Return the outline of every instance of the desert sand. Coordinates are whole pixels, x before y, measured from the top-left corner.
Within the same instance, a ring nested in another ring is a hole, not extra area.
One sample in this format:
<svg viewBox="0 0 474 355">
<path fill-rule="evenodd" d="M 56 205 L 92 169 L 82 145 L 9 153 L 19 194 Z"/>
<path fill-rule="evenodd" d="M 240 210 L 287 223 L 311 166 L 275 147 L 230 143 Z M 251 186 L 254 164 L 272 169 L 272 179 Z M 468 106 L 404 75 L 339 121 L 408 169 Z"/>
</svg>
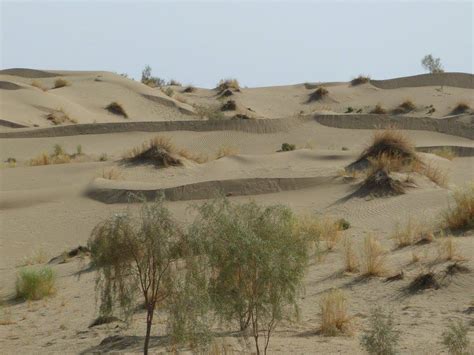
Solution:
<svg viewBox="0 0 474 355">
<path fill-rule="evenodd" d="M 446 354 L 440 338 L 449 320 L 462 320 L 470 325 L 469 337 L 474 344 L 474 272 L 456 274 L 440 289 L 429 289 L 413 295 L 403 292 L 416 275 L 428 268 L 440 273 L 452 262 L 438 260 L 439 242 L 398 248 L 390 238 L 397 222 L 405 223 L 409 217 L 434 225 L 453 202 L 453 192 L 474 182 L 474 110 L 454 114 L 453 110 L 460 101 L 474 108 L 474 75 L 449 73 L 376 81 L 352 87 L 349 83 L 309 83 L 277 87 L 243 88 L 224 99 L 215 89 L 196 88 L 192 93 L 183 92 L 186 86 L 171 86 L 172 95 L 110 72 L 76 72 L 11 69 L 0 71 L 0 226 L 0 295 L 2 300 L 0 334 L 2 353 L 87 353 L 101 351 L 142 352 L 145 313 L 138 312 L 128 328 L 121 321 L 88 328 L 98 314 L 94 285 L 95 271 L 87 271 L 88 258 L 72 258 L 67 263 L 50 264 L 58 276 L 56 295 L 31 303 L 14 300 L 16 275 L 25 263 L 34 268 L 47 264 L 50 259 L 80 245 L 85 245 L 95 225 L 114 213 L 137 208 L 126 204 L 126 193 L 141 191 L 152 197 L 164 192 L 167 206 L 183 225 L 192 220 L 193 214 L 188 207 L 214 197 L 221 190 L 234 202 L 253 200 L 262 204 L 286 204 L 299 214 L 345 218 L 352 226 L 341 233 L 341 239 L 349 235 L 359 247 L 367 234 L 375 234 L 387 251 L 387 272 L 385 277 L 362 279 L 356 274 L 344 273 L 341 243 L 320 260 L 312 259 L 304 280 L 304 293 L 300 300 L 301 318 L 297 323 L 283 323 L 278 327 L 270 344 L 269 353 L 294 354 L 363 354 L 359 339 L 366 326 L 370 310 L 377 304 L 394 312 L 397 329 L 401 330 L 400 349 L 403 354 Z M 397 196 L 374 198 L 352 196 L 358 185 L 342 173 L 370 142 L 375 130 L 394 125 L 413 142 L 423 160 L 447 173 L 448 182 L 442 187 L 424 177 L 417 177 L 416 186 Z M 175 146 L 202 157 L 202 161 L 184 158 L 182 166 L 159 168 L 153 166 L 124 164 L 122 158 L 127 151 L 158 135 L 170 138 Z M 353 333 L 327 338 L 317 333 L 320 322 L 319 300 L 331 288 L 343 288 L 348 296 L 349 313 L 353 318 Z M 43 152 L 51 153 L 57 143 L 70 155 L 82 149 L 69 163 L 31 166 L 29 161 Z M 454 239 L 465 267 L 474 271 L 474 231 L 468 230 Z M 219 107 L 229 100 L 234 100 L 237 108 L 214 120 L 199 117 L 199 107 Z M 236 353 L 251 353 L 254 348 L 236 336 L 222 336 L 217 339 Z M 112 114 L 104 108 L 113 101 L 121 103 L 129 118 Z M 319 86 L 324 86 L 329 93 L 320 100 L 308 103 L 308 96 Z M 411 100 L 416 107 L 408 113 L 391 113 L 403 100 Z M 160 354 L 168 349 L 160 337 L 153 337 L 151 352 Z M 69 119 L 56 125 L 47 117 L 53 112 L 64 112 Z M 447 146 L 456 154 L 452 160 L 432 153 Z M 158 316 L 153 333 L 161 335 L 166 331 L 164 323 Z M 284 142 L 296 144 L 296 151 L 278 152 Z M 403 271 L 403 280 L 386 283 L 386 278 Z M 57 78 L 66 79 L 68 86 L 52 89 Z M 388 111 L 384 114 L 370 114 L 377 103 Z M 419 255 L 420 261 L 413 262 L 413 254 Z M 217 159 L 218 150 L 227 152 Z M 227 330 L 216 326 L 216 333 Z"/>
</svg>

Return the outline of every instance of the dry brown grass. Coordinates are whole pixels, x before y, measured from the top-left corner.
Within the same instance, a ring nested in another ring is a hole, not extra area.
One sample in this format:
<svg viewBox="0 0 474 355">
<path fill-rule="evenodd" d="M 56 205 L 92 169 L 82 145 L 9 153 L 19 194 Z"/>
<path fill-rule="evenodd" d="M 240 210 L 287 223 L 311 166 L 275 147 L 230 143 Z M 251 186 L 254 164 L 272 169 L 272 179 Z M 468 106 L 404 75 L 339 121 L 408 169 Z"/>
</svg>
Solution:
<svg viewBox="0 0 474 355">
<path fill-rule="evenodd" d="M 353 246 L 352 237 L 347 236 L 344 240 L 343 244 L 344 270 L 345 272 L 349 272 L 351 273 L 359 271 L 359 265 L 360 267 L 359 261 L 357 255 L 354 250 Z"/>
<path fill-rule="evenodd" d="M 335 248 L 338 243 L 340 239 L 340 235 L 341 227 L 339 223 L 334 218 L 328 217 L 323 217 L 319 219 L 317 225 L 319 229 L 320 239 L 325 241 L 327 250 L 331 251 Z"/>
<path fill-rule="evenodd" d="M 60 125 L 66 123 L 72 123 L 77 124 L 77 120 L 70 118 L 63 108 L 60 108 L 50 113 L 46 116 L 46 119 L 51 122 L 55 125 Z"/>
<path fill-rule="evenodd" d="M 451 113 L 452 114 L 454 115 L 466 113 L 470 111 L 471 109 L 469 105 L 465 102 L 459 102 L 454 108 Z"/>
<path fill-rule="evenodd" d="M 239 153 L 239 149 L 236 147 L 231 146 L 227 145 L 222 145 L 218 150 L 216 154 L 216 159 L 218 159 L 222 158 L 226 156 L 231 156 L 238 155 Z"/>
<path fill-rule="evenodd" d="M 408 99 L 403 102 L 396 108 L 392 111 L 395 114 L 405 114 L 414 111 L 416 108 L 415 104 L 410 100 Z"/>
<path fill-rule="evenodd" d="M 454 239 L 452 236 L 448 236 L 450 237 L 445 237 L 440 239 L 437 246 L 438 254 L 439 259 L 443 261 L 450 261 L 455 260 L 459 261 L 464 259 L 463 258 L 459 252 L 458 248 Z"/>
<path fill-rule="evenodd" d="M 70 85 L 70 83 L 64 79 L 63 78 L 59 78 L 55 80 L 53 88 L 55 89 L 65 87 Z"/>
<path fill-rule="evenodd" d="M 432 151 L 431 153 L 435 154 L 436 155 L 449 160 L 453 160 L 456 156 L 457 157 L 456 153 L 452 148 L 448 147 L 442 147 L 444 148 L 439 148 Z"/>
<path fill-rule="evenodd" d="M 105 179 L 112 180 L 118 180 L 122 179 L 122 175 L 121 171 L 114 167 L 113 168 L 107 169 L 103 169 L 101 177 Z"/>
<path fill-rule="evenodd" d="M 39 249 L 32 254 L 28 256 L 23 257 L 21 261 L 17 266 L 19 267 L 35 265 L 44 263 L 48 261 L 48 255 L 43 249 Z"/>
<path fill-rule="evenodd" d="M 430 227 L 426 224 L 421 222 L 416 221 L 414 218 L 409 218 L 404 225 L 397 223 L 394 231 L 391 236 L 395 243 L 397 248 L 401 248 L 415 244 L 420 243 L 428 243 L 432 242 L 434 238 L 434 234 Z"/>
<path fill-rule="evenodd" d="M 339 334 L 346 334 L 351 332 L 351 318 L 348 314 L 347 298 L 343 291 L 339 289 L 333 289 L 323 296 L 320 302 L 321 318 L 321 325 L 320 330 L 323 335 L 328 336 L 335 336 Z"/>
<path fill-rule="evenodd" d="M 385 114 L 387 113 L 386 109 L 381 106 L 381 104 L 377 104 L 372 111 L 369 112 L 372 114 Z"/>
<path fill-rule="evenodd" d="M 442 227 L 454 231 L 474 228 L 474 183 L 471 183 L 470 185 L 455 192 L 454 195 L 454 206 L 450 206 L 443 216 Z"/>
<path fill-rule="evenodd" d="M 29 164 L 31 166 L 39 166 L 44 165 L 61 164 L 69 163 L 71 162 L 71 158 L 70 156 L 66 154 L 54 155 L 48 155 L 48 154 L 44 152 L 34 158 L 30 159 Z"/>
<path fill-rule="evenodd" d="M 370 77 L 368 76 L 363 75 L 359 75 L 359 76 L 351 80 L 351 86 L 355 86 L 363 84 L 370 82 Z"/>
<path fill-rule="evenodd" d="M 416 159 L 416 154 L 413 143 L 408 138 L 405 134 L 398 130 L 389 128 L 391 129 L 379 130 L 374 133 L 371 143 L 360 155 L 359 159 L 367 158 L 380 159 L 381 156 L 387 159 L 398 160 L 400 163 L 405 164 L 409 163 Z"/>
<path fill-rule="evenodd" d="M 318 87 L 314 92 L 309 95 L 308 102 L 311 102 L 320 100 L 327 96 L 329 92 L 326 88 L 322 87 Z"/>
<path fill-rule="evenodd" d="M 220 80 L 216 87 L 216 90 L 220 91 L 218 92 L 220 93 L 224 91 L 229 89 L 230 90 L 240 91 L 240 85 L 237 79 L 223 79 L 221 80 Z"/>
<path fill-rule="evenodd" d="M 448 177 L 446 172 L 438 166 L 436 166 L 431 163 L 424 163 L 420 165 L 420 164 L 415 165 L 414 171 L 418 172 L 424 175 L 433 182 L 439 186 L 443 187 L 447 187 L 448 181 Z"/>
<path fill-rule="evenodd" d="M 124 118 L 128 118 L 128 115 L 122 105 L 117 102 L 113 101 L 115 102 L 112 102 L 104 108 L 107 110 L 111 113 L 117 115 L 123 116 Z"/>
<path fill-rule="evenodd" d="M 48 89 L 47 87 L 42 84 L 44 83 L 41 83 L 41 82 L 37 80 L 33 80 L 31 83 L 31 86 L 41 89 L 43 91 L 47 91 Z"/>
<path fill-rule="evenodd" d="M 382 247 L 380 243 L 374 236 L 369 234 L 365 237 L 364 242 L 363 248 L 361 256 L 364 277 L 365 276 L 369 277 L 374 276 L 383 276 L 386 272 L 386 262 L 385 251 Z"/>
<path fill-rule="evenodd" d="M 179 155 L 188 160 L 193 161 L 199 164 L 202 164 L 208 162 L 209 160 L 208 156 L 204 154 L 196 153 L 191 153 L 188 149 L 182 148 L 178 150 L 178 155 Z"/>
</svg>

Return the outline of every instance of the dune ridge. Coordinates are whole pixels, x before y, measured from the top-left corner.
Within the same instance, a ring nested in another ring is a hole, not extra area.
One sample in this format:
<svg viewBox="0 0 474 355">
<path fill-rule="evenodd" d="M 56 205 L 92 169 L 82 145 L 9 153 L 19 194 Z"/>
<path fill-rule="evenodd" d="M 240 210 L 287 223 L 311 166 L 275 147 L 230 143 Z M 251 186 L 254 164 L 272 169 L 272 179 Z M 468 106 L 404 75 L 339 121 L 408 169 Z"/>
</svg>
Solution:
<svg viewBox="0 0 474 355">
<path fill-rule="evenodd" d="M 446 86 L 469 89 L 474 89 L 474 75 L 469 73 L 445 72 L 444 73 L 430 74 L 423 74 L 411 76 L 390 79 L 382 80 L 370 80 L 370 83 L 377 88 L 386 89 L 396 89 L 408 87 L 438 86 Z"/>
</svg>

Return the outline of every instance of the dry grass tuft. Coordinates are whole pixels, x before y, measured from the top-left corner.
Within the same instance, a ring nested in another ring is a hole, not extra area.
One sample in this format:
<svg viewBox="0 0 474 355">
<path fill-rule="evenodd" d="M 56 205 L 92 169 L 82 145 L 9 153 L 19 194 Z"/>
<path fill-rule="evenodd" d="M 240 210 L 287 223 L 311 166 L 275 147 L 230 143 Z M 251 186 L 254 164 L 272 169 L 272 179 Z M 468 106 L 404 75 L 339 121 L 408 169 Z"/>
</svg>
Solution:
<svg viewBox="0 0 474 355">
<path fill-rule="evenodd" d="M 437 279 L 436 275 L 432 270 L 427 272 L 422 272 L 417 275 L 408 286 L 408 291 L 412 293 L 416 293 L 426 289 L 439 289 L 440 285 Z"/>
<path fill-rule="evenodd" d="M 103 169 L 102 174 L 102 178 L 110 180 L 118 180 L 122 179 L 122 175 L 121 171 L 116 168 L 112 168 L 108 169 Z"/>
<path fill-rule="evenodd" d="M 422 163 L 424 164 L 419 164 L 415 165 L 414 171 L 418 172 L 424 175 L 433 182 L 439 186 L 443 187 L 447 187 L 448 181 L 447 173 L 439 167 L 435 166 L 430 163 Z"/>
<path fill-rule="evenodd" d="M 221 106 L 221 111 L 235 111 L 237 109 L 237 105 L 235 101 L 233 100 L 229 100 Z"/>
<path fill-rule="evenodd" d="M 370 78 L 369 76 L 359 75 L 359 76 L 351 80 L 351 86 L 355 86 L 363 84 L 368 83 L 370 82 Z"/>
<path fill-rule="evenodd" d="M 187 86 L 187 87 L 183 89 L 182 93 L 191 93 L 197 90 L 196 89 L 194 86 L 190 85 Z"/>
<path fill-rule="evenodd" d="M 403 226 L 399 223 L 397 223 L 394 231 L 391 237 L 394 240 L 397 247 L 400 248 L 416 244 L 423 244 L 432 242 L 434 239 L 434 235 L 432 230 L 426 225 L 422 223 L 418 222 L 413 218 L 409 218 L 407 222 Z"/>
<path fill-rule="evenodd" d="M 68 114 L 65 112 L 63 108 L 60 108 L 50 113 L 46 116 L 46 119 L 51 122 L 55 125 L 60 125 L 66 123 L 72 123 L 76 124 L 77 120 L 70 118 Z"/>
<path fill-rule="evenodd" d="M 311 102 L 320 100 L 327 96 L 329 92 L 326 88 L 322 87 L 318 87 L 314 92 L 309 95 L 308 102 Z"/>
<path fill-rule="evenodd" d="M 122 106 L 122 105 L 117 102 L 113 101 L 115 102 L 112 102 L 104 108 L 107 110 L 111 113 L 117 115 L 123 116 L 124 118 L 128 118 L 128 115 Z"/>
<path fill-rule="evenodd" d="M 64 79 L 63 78 L 59 78 L 55 80 L 53 88 L 55 89 L 65 87 L 70 85 L 70 83 Z"/>
<path fill-rule="evenodd" d="M 456 115 L 466 113 L 470 111 L 471 109 L 469 105 L 465 102 L 459 102 L 451 112 L 451 114 Z"/>
<path fill-rule="evenodd" d="M 23 258 L 19 265 L 18 264 L 19 267 L 35 265 L 44 263 L 48 261 L 48 256 L 45 252 L 45 251 L 41 249 L 36 251 L 31 255 Z"/>
<path fill-rule="evenodd" d="M 204 154 L 194 153 L 192 153 L 188 150 L 184 148 L 178 150 L 178 155 L 179 155 L 188 160 L 193 161 L 199 164 L 202 164 L 208 162 L 209 160 L 208 156 Z"/>
<path fill-rule="evenodd" d="M 386 262 L 385 251 L 382 247 L 379 241 L 372 235 L 367 235 L 365 239 L 364 238 L 364 243 L 361 257 L 362 261 L 363 271 L 364 276 L 370 277 L 373 276 L 383 276 L 386 272 L 386 268 L 385 264 Z"/>
<path fill-rule="evenodd" d="M 444 214 L 444 216 L 442 224 L 442 228 L 446 228 L 453 231 L 460 230 L 470 229 L 474 228 L 474 183 L 469 186 L 459 190 L 454 193 L 454 198 L 455 202 L 454 206 L 450 206 L 448 210 Z"/>
<path fill-rule="evenodd" d="M 463 260 L 463 258 L 460 254 L 454 239 L 452 236 L 448 236 L 450 237 L 442 238 L 438 244 L 438 256 L 440 260 L 446 261 L 459 260 Z"/>
<path fill-rule="evenodd" d="M 415 104 L 410 100 L 408 99 L 403 102 L 396 108 L 392 111 L 395 114 L 405 114 L 414 111 L 416 108 Z"/>
<path fill-rule="evenodd" d="M 222 145 L 218 150 L 216 154 L 216 159 L 218 159 L 222 158 L 226 156 L 231 156 L 239 154 L 239 149 L 236 147 L 229 146 L 225 145 Z"/>
<path fill-rule="evenodd" d="M 323 335 L 328 336 L 335 336 L 339 334 L 346 334 L 350 332 L 351 324 L 351 318 L 348 314 L 347 305 L 347 298 L 341 289 L 335 289 L 330 291 L 324 296 L 322 298 L 320 302 L 321 318 L 321 325 L 320 330 Z"/>
<path fill-rule="evenodd" d="M 329 217 L 322 217 L 318 222 L 319 232 L 321 240 L 325 241 L 327 250 L 331 251 L 335 248 L 338 243 L 340 239 L 340 232 L 342 228 L 338 221 L 333 218 Z"/>
<path fill-rule="evenodd" d="M 452 148 L 448 147 L 442 147 L 444 148 L 439 148 L 432 151 L 431 153 L 441 157 L 449 160 L 453 160 L 457 155 L 455 151 Z"/>
<path fill-rule="evenodd" d="M 240 85 L 237 79 L 223 79 L 217 84 L 216 89 L 220 93 L 224 92 L 225 90 L 229 90 L 240 91 Z"/>
<path fill-rule="evenodd" d="M 38 156 L 34 158 L 30 159 L 29 164 L 31 166 L 37 166 L 55 164 L 63 164 L 71 162 L 71 156 L 65 152 L 63 148 L 59 144 L 55 144 L 53 153 L 48 155 L 47 153 L 43 152 Z"/>
<path fill-rule="evenodd" d="M 37 80 L 33 80 L 31 83 L 31 86 L 41 89 L 43 91 L 47 91 L 48 88 L 41 83 L 41 82 Z"/>
<path fill-rule="evenodd" d="M 359 261 L 357 255 L 354 250 L 353 245 L 352 238 L 348 236 L 344 239 L 343 245 L 344 267 L 344 271 L 347 272 L 351 273 L 359 271 Z"/>
<path fill-rule="evenodd" d="M 369 112 L 372 114 L 385 114 L 387 113 L 386 109 L 385 109 L 380 105 L 382 104 L 377 104 L 372 111 Z"/>
</svg>

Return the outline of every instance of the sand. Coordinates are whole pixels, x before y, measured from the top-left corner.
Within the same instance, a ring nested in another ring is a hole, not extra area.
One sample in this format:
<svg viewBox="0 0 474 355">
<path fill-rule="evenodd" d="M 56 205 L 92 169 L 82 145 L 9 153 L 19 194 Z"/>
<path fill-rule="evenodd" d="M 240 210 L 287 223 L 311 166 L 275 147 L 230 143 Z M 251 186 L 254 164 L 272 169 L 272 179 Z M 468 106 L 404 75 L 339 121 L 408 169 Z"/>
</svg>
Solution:
<svg viewBox="0 0 474 355">
<path fill-rule="evenodd" d="M 348 220 L 352 226 L 341 236 L 350 236 L 359 248 L 366 234 L 373 233 L 387 250 L 388 276 L 404 271 L 405 279 L 387 283 L 384 278 L 360 279 L 358 274 L 343 274 L 342 243 L 320 260 L 312 259 L 304 281 L 305 290 L 300 300 L 301 318 L 297 323 L 283 323 L 276 329 L 268 353 L 293 354 L 363 354 L 359 339 L 367 325 L 371 308 L 377 304 L 394 312 L 397 327 L 401 332 L 400 349 L 403 354 L 446 353 L 440 338 L 449 320 L 462 320 L 470 325 L 469 336 L 474 343 L 472 307 L 474 288 L 474 272 L 457 275 L 438 290 L 429 290 L 413 295 L 405 293 L 407 286 L 419 272 L 430 267 L 438 273 L 451 262 L 437 261 L 438 242 L 397 249 L 390 237 L 396 223 L 410 217 L 434 224 L 453 201 L 453 191 L 474 181 L 474 151 L 472 114 L 453 117 L 449 114 L 455 104 L 463 100 L 474 106 L 474 96 L 469 74 L 448 74 L 442 79 L 451 84 L 440 89 L 436 80 L 428 76 L 395 79 L 352 87 L 347 83 L 324 84 L 329 91 L 328 101 L 306 104 L 307 97 L 313 90 L 304 85 L 262 88 L 243 88 L 231 97 L 237 101 L 239 110 L 252 109 L 253 119 L 210 122 L 194 116 L 192 103 L 217 105 L 216 90 L 198 88 L 194 93 L 183 94 L 180 87 L 172 87 L 188 104 L 167 96 L 158 89 L 107 72 L 65 72 L 18 69 L 0 72 L 0 119 L 13 124 L 2 126 L 0 138 L 0 158 L 2 162 L 11 157 L 16 159 L 16 168 L 4 163 L 0 172 L 0 294 L 3 304 L 0 310 L 0 341 L 3 353 L 88 353 L 96 351 L 113 351 L 140 353 L 144 334 L 144 313 L 137 313 L 129 327 L 119 322 L 88 328 L 98 314 L 94 288 L 95 272 L 79 272 L 87 268 L 88 259 L 75 258 L 66 263 L 51 265 L 58 276 L 56 293 L 53 297 L 31 302 L 12 301 L 16 274 L 25 262 L 40 266 L 67 250 L 86 243 L 94 226 L 103 219 L 128 208 L 123 197 L 129 191 L 167 192 L 165 204 L 182 224 L 186 224 L 194 218 L 189 204 L 198 204 L 222 189 L 233 202 L 253 200 L 263 204 L 285 203 L 299 214 L 327 215 Z M 341 175 L 343 168 L 355 160 L 368 143 L 379 123 L 391 123 L 399 117 L 398 125 L 419 150 L 421 158 L 449 173 L 448 186 L 441 187 L 421 176 L 415 177 L 418 187 L 408 189 L 407 194 L 385 198 L 348 198 L 358 186 Z M 176 146 L 208 157 L 208 161 L 200 164 L 185 158 L 183 166 L 160 169 L 150 166 L 125 165 L 120 161 L 125 152 L 158 134 L 170 137 Z M 317 334 L 320 321 L 319 301 L 325 292 L 338 286 L 348 294 L 349 313 L 353 318 L 353 334 L 344 336 L 326 337 Z M 56 143 L 72 154 L 81 145 L 83 153 L 70 163 L 44 166 L 29 166 L 27 161 L 44 151 L 50 153 Z M 407 97 L 421 107 L 409 115 L 388 117 L 366 114 L 378 102 L 391 109 Z M 454 240 L 468 267 L 474 271 L 474 232 L 469 231 Z M 45 111 L 62 107 L 79 122 L 53 126 L 44 116 Z M 218 338 L 236 352 L 249 353 L 254 348 L 235 337 L 225 336 Z M 69 80 L 71 86 L 45 91 L 31 86 L 31 80 L 40 80 L 50 88 L 57 77 Z M 120 101 L 129 113 L 129 119 L 110 114 L 102 108 L 112 100 Z M 450 161 L 431 152 L 442 147 L 455 147 L 458 156 Z M 158 337 L 153 337 L 151 353 L 166 352 L 166 344 Z M 163 335 L 166 331 L 164 323 L 158 316 L 153 335 Z M 120 173 L 120 179 L 111 180 L 102 178 L 111 168 Z M 296 144 L 296 151 L 278 152 L 284 142 Z M 234 154 L 216 159 L 217 150 L 227 147 Z M 348 106 L 364 108 L 361 114 L 343 114 Z M 424 107 L 433 104 L 437 109 L 428 116 Z M 420 255 L 421 261 L 412 262 L 413 253 Z M 143 95 L 161 98 L 153 101 Z M 105 153 L 108 160 L 99 161 Z M 227 330 L 217 327 L 216 332 Z"/>
</svg>

